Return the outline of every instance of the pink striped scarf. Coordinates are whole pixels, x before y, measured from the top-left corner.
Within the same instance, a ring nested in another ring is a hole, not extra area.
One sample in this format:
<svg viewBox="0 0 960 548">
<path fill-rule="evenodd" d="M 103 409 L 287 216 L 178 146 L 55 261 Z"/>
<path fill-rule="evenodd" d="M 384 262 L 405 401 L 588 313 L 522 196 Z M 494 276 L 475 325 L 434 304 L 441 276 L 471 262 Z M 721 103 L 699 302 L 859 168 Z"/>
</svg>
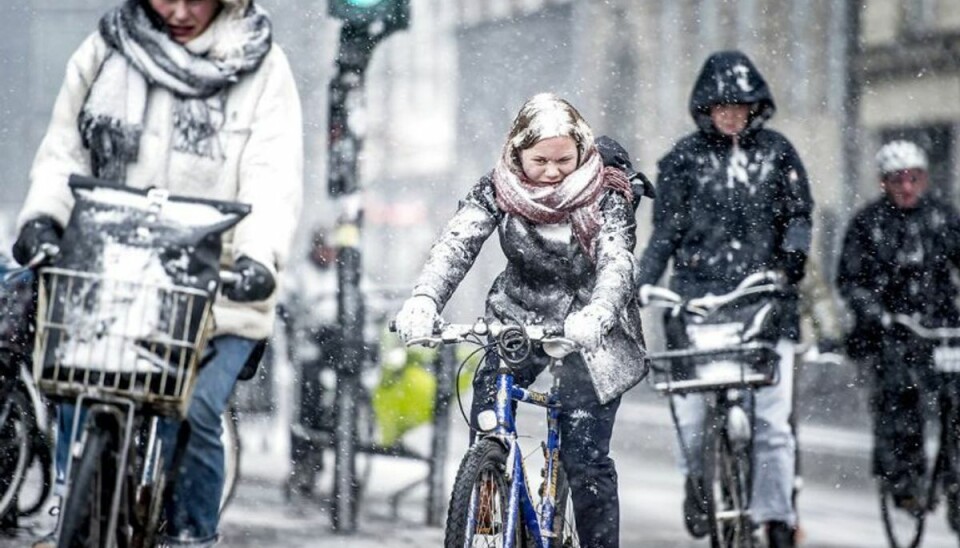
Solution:
<svg viewBox="0 0 960 548">
<path fill-rule="evenodd" d="M 585 161 L 558 184 L 545 185 L 531 181 L 523 175 L 518 174 L 519 168 L 505 157 L 501 157 L 494 171 L 493 176 L 497 205 L 507 213 L 521 217 L 535 224 L 552 224 L 570 221 L 574 235 L 590 260 L 595 262 L 596 240 L 603 222 L 600 206 L 600 201 L 606 190 L 611 189 L 624 195 L 627 200 L 632 200 L 632 189 L 623 172 L 616 168 L 603 166 L 600 156 L 595 147 L 591 147 L 587 152 Z"/>
</svg>

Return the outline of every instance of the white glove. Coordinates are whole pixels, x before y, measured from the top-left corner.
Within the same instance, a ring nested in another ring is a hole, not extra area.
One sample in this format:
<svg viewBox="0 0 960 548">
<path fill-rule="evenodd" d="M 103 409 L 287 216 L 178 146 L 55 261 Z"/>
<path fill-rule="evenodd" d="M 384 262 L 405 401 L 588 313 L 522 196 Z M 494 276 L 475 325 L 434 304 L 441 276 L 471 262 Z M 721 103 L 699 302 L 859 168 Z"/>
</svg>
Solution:
<svg viewBox="0 0 960 548">
<path fill-rule="evenodd" d="M 395 318 L 396 330 L 403 341 L 407 342 L 414 339 L 433 336 L 435 327 L 439 322 L 440 318 L 437 309 L 436 303 L 429 297 L 422 295 L 417 295 L 406 300 Z"/>
<path fill-rule="evenodd" d="M 564 336 L 578 343 L 585 351 L 594 351 L 600 347 L 601 339 L 609 330 L 613 326 L 616 319 L 614 312 L 607 307 L 596 303 L 590 303 L 580 310 L 567 316 L 564 325 Z"/>
</svg>

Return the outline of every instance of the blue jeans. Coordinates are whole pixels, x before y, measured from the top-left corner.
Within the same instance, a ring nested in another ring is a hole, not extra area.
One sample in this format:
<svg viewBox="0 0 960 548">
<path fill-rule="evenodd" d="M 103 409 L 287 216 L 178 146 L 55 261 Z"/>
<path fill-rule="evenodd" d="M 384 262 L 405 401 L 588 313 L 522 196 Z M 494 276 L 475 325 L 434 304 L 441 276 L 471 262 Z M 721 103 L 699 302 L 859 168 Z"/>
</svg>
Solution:
<svg viewBox="0 0 960 548">
<path fill-rule="evenodd" d="M 186 419 L 192 430 L 180 466 L 179 475 L 173 489 L 173 496 L 166 510 L 168 546 L 211 546 L 216 541 L 219 521 L 219 507 L 224 481 L 224 460 L 221 419 L 240 371 L 258 342 L 230 334 L 213 338 L 209 343 L 216 352 L 212 359 L 200 370 Z M 164 460 L 169 466 L 172 460 L 180 423 L 172 418 L 161 421 L 158 433 L 165 449 Z M 71 405 L 63 405 L 59 412 L 60 441 L 69 439 L 75 409 Z M 59 483 L 62 479 L 68 458 L 69 443 L 58 443 L 56 457 Z"/>
</svg>

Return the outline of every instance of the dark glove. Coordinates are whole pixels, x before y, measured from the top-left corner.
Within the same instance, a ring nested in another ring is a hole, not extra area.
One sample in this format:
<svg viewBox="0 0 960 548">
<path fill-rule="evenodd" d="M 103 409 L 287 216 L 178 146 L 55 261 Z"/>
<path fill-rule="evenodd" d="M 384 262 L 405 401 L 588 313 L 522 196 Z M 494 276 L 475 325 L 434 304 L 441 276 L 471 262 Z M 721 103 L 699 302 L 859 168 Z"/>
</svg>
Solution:
<svg viewBox="0 0 960 548">
<path fill-rule="evenodd" d="M 614 167 L 622 170 L 633 187 L 635 205 L 639 203 L 641 197 L 655 198 L 654 185 L 641 173 L 634 169 L 625 148 L 615 140 L 607 136 L 600 136 L 594 141 L 605 167 Z"/>
<path fill-rule="evenodd" d="M 266 299 L 272 294 L 276 287 L 275 279 L 266 266 L 243 255 L 235 261 L 232 271 L 240 276 L 240 280 L 236 283 L 224 286 L 223 293 L 230 299 L 237 302 L 261 301 Z"/>
<path fill-rule="evenodd" d="M 783 261 L 783 271 L 786 277 L 788 283 L 795 285 L 799 283 L 803 278 L 805 274 L 805 267 L 807 255 L 800 251 L 789 251 L 784 254 Z"/>
<path fill-rule="evenodd" d="M 42 244 L 49 244 L 59 247 L 62 235 L 63 229 L 56 220 L 48 216 L 43 216 L 30 221 L 23 226 L 12 249 L 13 258 L 21 265 L 26 265 L 40 251 Z"/>
</svg>

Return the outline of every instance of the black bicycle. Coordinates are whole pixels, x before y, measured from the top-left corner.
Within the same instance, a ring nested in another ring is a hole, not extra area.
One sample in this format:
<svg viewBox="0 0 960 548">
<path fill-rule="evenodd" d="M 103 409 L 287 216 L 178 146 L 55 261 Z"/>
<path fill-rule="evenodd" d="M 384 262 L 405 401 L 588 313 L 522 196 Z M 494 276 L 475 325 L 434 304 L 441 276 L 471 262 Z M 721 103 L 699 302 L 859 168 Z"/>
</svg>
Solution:
<svg viewBox="0 0 960 548">
<path fill-rule="evenodd" d="M 686 300 L 667 288 L 643 286 L 641 300 L 649 305 L 668 309 L 666 323 L 668 350 L 651 354 L 658 392 L 670 396 L 693 397 L 703 394 L 706 409 L 702 429 L 703 488 L 699 497 L 707 514 L 712 547 L 751 547 L 755 546 L 754 527 L 750 513 L 753 458 L 752 443 L 754 417 L 752 401 L 755 389 L 777 383 L 778 361 L 772 329 L 777 324 L 777 298 L 784 293 L 780 275 L 773 272 L 760 272 L 747 277 L 732 292 L 717 296 L 712 295 Z M 670 398 L 671 413 L 679 430 L 679 422 L 674 399 Z M 682 449 L 689 463 L 696 458 L 684 444 L 680 435 Z"/>
<path fill-rule="evenodd" d="M 902 508 L 895 504 L 892 486 L 881 477 L 879 483 L 880 507 L 886 535 L 892 548 L 915 548 L 920 545 L 924 531 L 926 516 L 937 509 L 942 499 L 946 499 L 947 523 L 960 536 L 960 328 L 952 327 L 929 328 L 922 325 L 913 317 L 901 314 L 886 316 L 887 323 L 904 327 L 923 344 L 915 345 L 917 351 L 932 351 L 931 358 L 936 377 L 936 386 L 939 414 L 939 446 L 935 454 L 932 470 L 927 476 L 919 478 L 922 496 L 914 508 Z"/>
<path fill-rule="evenodd" d="M 35 277 L 33 268 L 44 260 L 47 255 L 46 250 L 23 268 L 10 268 L 8 261 L 1 265 L 2 275 L 0 279 L 0 525 L 7 527 L 17 526 L 17 518 L 35 514 L 48 498 L 53 486 L 52 427 L 49 405 L 40 395 L 33 380 L 30 368 L 30 355 L 33 346 L 32 323 L 35 312 Z"/>
</svg>

